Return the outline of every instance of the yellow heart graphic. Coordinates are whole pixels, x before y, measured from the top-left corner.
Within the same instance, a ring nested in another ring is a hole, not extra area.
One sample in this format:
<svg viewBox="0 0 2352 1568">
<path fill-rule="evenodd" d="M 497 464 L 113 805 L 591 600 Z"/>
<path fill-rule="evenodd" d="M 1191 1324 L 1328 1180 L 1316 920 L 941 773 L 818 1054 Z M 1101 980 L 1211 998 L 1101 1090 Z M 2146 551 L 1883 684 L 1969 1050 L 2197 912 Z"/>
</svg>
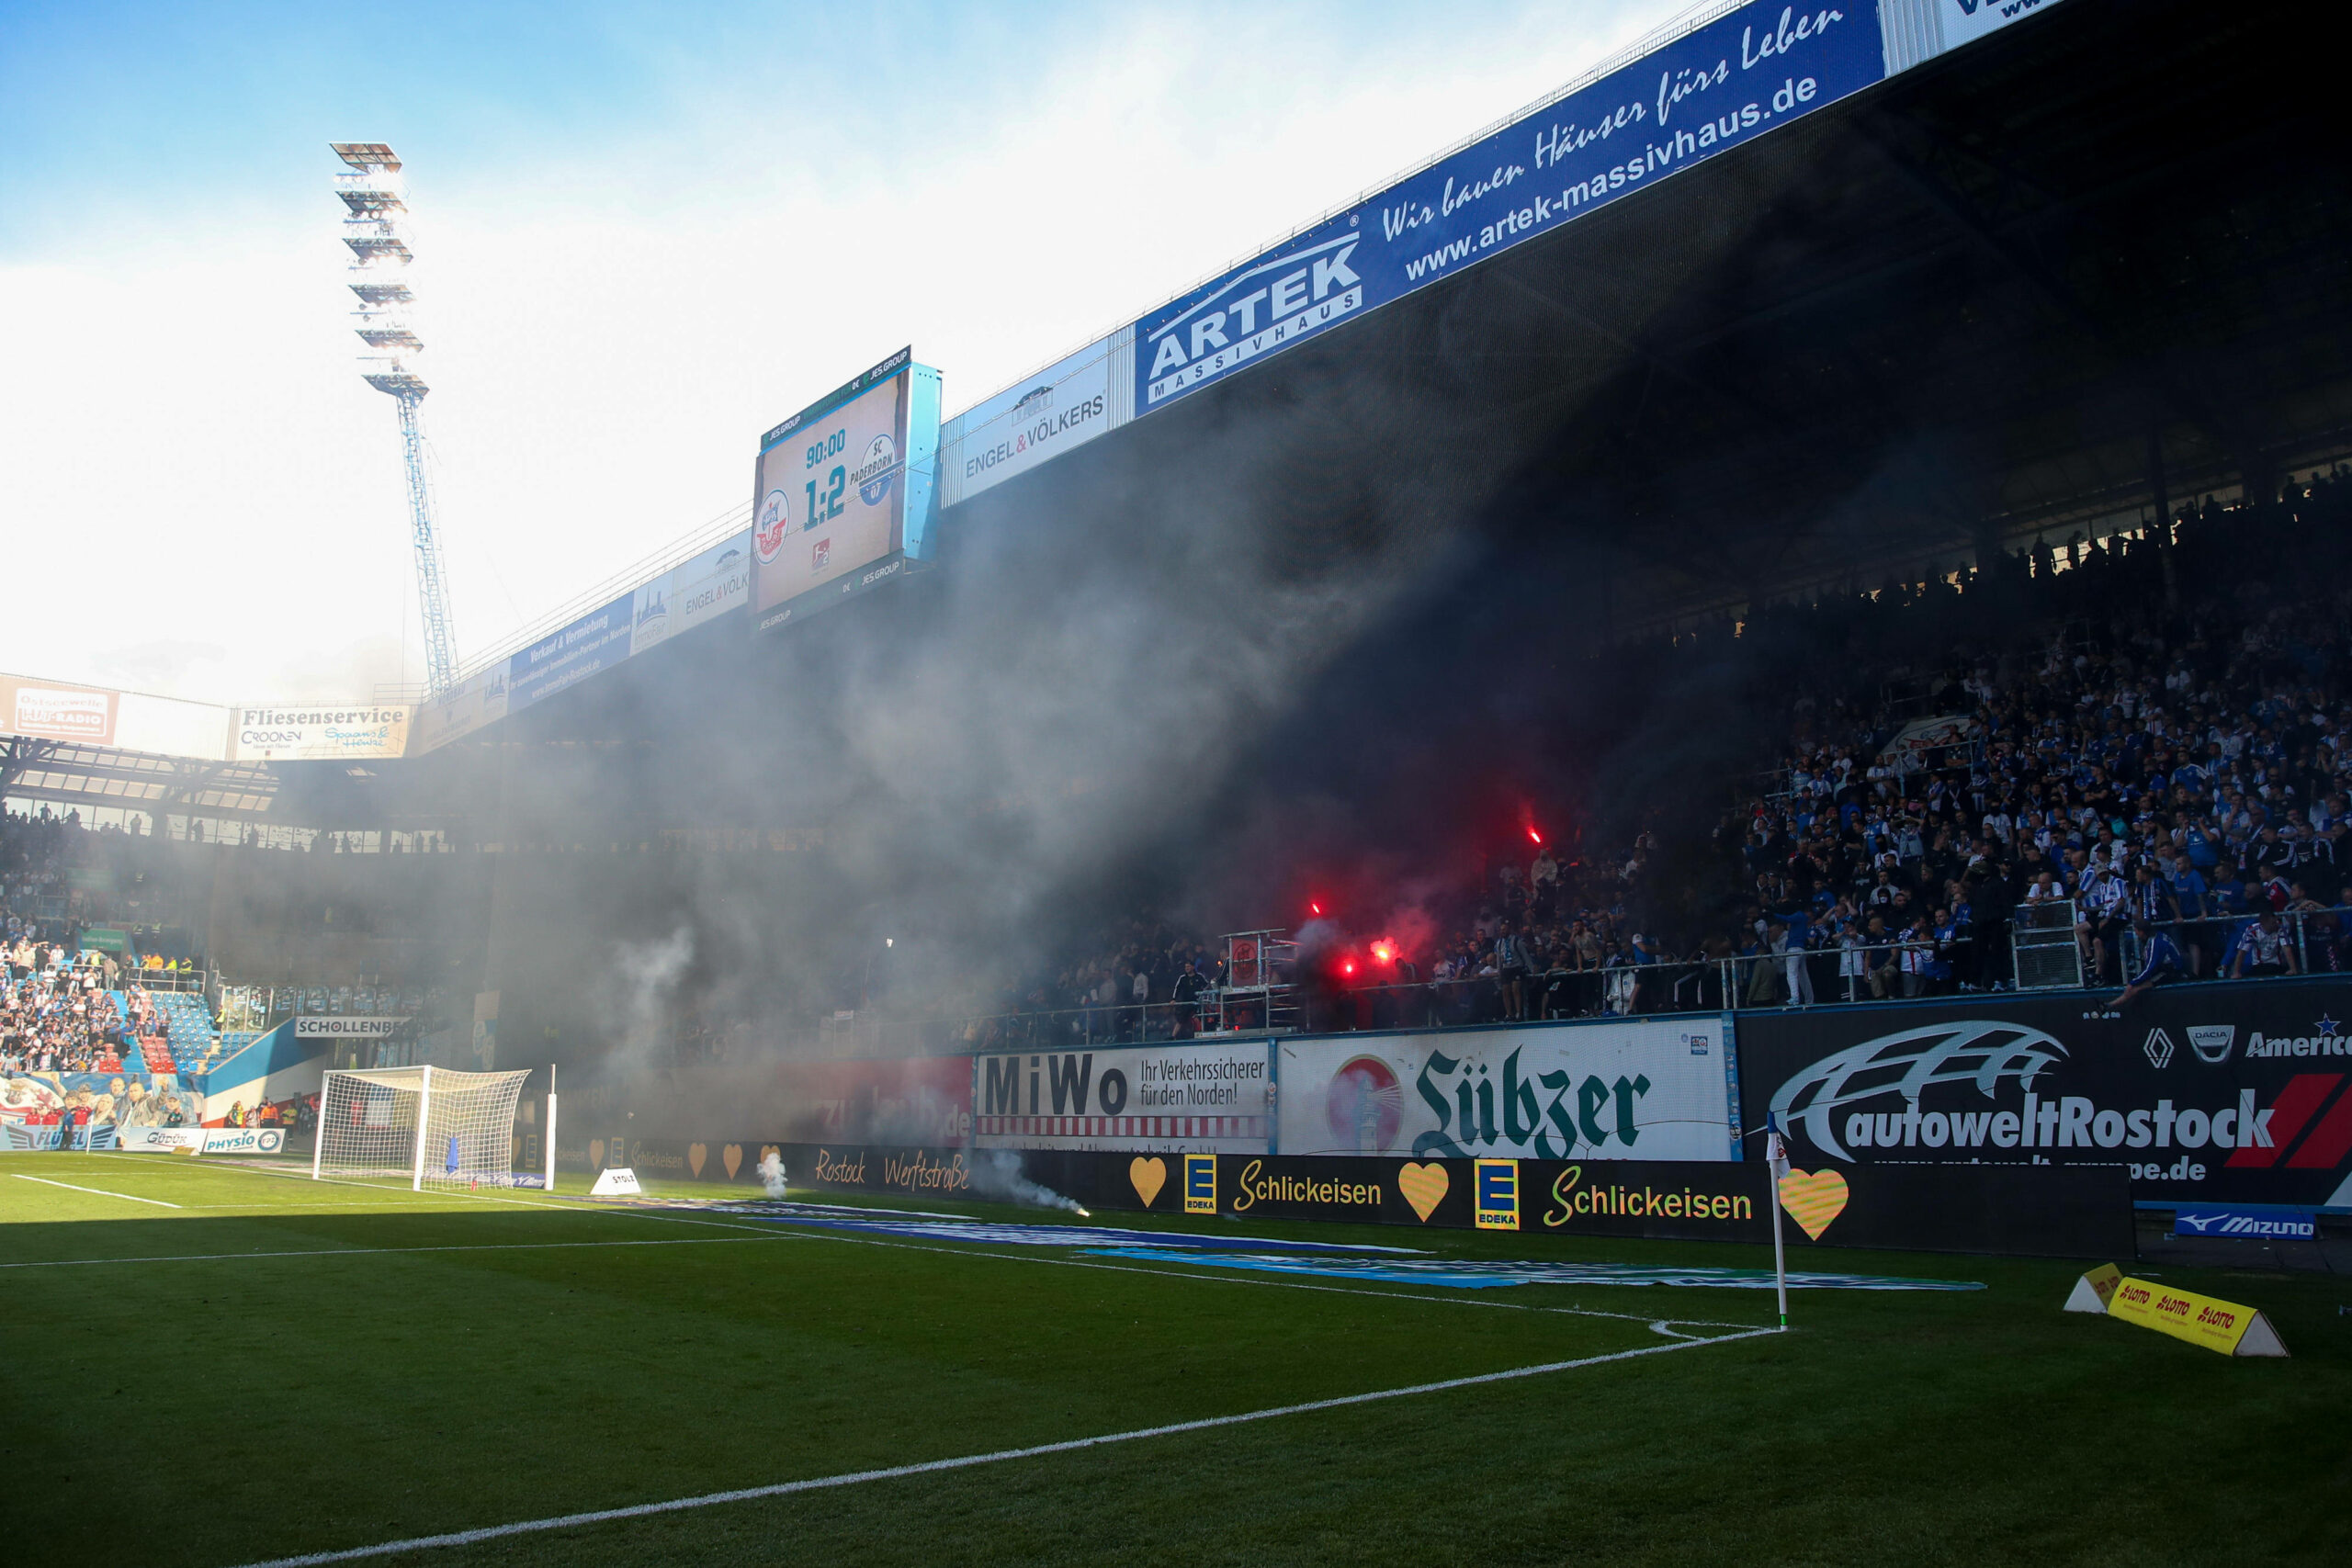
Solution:
<svg viewBox="0 0 2352 1568">
<path fill-rule="evenodd" d="M 1444 1166 L 1436 1162 L 1422 1164 L 1408 1162 L 1399 1168 L 1397 1188 L 1424 1224 L 1450 1189 L 1450 1179 Z"/>
<path fill-rule="evenodd" d="M 1165 1183 L 1167 1169 L 1164 1160 L 1157 1156 L 1147 1158 L 1139 1156 L 1130 1162 L 1130 1179 L 1146 1208 L 1149 1208 Z"/>
<path fill-rule="evenodd" d="M 723 1167 L 729 1179 L 734 1179 L 742 1162 L 742 1149 L 739 1144 L 729 1144 L 723 1147 L 721 1156 Z"/>
<path fill-rule="evenodd" d="M 707 1159 L 707 1145 L 698 1142 L 691 1145 L 686 1154 L 691 1173 L 697 1179 Z"/>
<path fill-rule="evenodd" d="M 605 1141 L 601 1139 L 593 1139 L 589 1146 L 590 1163 L 592 1168 L 602 1169 L 604 1161 Z"/>
<path fill-rule="evenodd" d="M 1809 1174 L 1792 1168 L 1778 1181 L 1781 1204 L 1812 1239 L 1817 1240 L 1847 1206 L 1850 1191 L 1845 1176 L 1831 1168 Z"/>
</svg>

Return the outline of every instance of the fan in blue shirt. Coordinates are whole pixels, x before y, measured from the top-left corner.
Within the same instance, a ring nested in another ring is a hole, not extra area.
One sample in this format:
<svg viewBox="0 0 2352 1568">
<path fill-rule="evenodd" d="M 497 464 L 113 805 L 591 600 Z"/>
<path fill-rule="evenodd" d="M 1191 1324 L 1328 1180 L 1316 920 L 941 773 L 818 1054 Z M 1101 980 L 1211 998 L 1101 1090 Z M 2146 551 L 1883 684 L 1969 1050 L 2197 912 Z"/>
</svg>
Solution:
<svg viewBox="0 0 2352 1568">
<path fill-rule="evenodd" d="M 2179 977 L 2187 975 L 2187 965 L 2178 947 L 2168 933 L 2155 929 L 2145 918 L 2135 918 L 2131 924 L 2142 946 L 2143 962 L 2139 971 L 2115 1000 L 2114 1006 L 2124 1007 L 2168 977 Z"/>
</svg>

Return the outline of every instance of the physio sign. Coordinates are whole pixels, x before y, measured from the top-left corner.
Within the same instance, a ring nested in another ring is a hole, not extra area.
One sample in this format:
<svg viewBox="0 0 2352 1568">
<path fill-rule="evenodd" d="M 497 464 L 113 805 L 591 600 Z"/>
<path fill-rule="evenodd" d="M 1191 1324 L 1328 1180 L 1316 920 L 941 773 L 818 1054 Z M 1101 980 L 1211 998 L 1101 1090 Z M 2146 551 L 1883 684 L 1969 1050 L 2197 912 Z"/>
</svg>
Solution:
<svg viewBox="0 0 2352 1568">
<path fill-rule="evenodd" d="M 1144 413 L 1256 362 L 1872 85 L 1886 74 L 1877 0 L 1799 6 L 1758 1 L 1701 28 L 1541 108 L 1241 265 L 1146 316 L 1135 324 L 1136 412 Z"/>
</svg>

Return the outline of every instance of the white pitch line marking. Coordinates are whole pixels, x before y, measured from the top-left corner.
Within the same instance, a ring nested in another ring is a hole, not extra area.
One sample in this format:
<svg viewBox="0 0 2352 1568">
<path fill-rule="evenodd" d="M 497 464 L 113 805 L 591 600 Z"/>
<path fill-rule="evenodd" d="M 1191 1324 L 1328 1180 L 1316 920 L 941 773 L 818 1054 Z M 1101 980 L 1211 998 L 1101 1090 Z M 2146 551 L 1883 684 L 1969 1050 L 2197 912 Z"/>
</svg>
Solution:
<svg viewBox="0 0 2352 1568">
<path fill-rule="evenodd" d="M 0 1269 L 194 1261 L 242 1261 L 263 1258 L 361 1256 L 614 1247 L 667 1247 L 696 1245 L 728 1245 L 769 1238 L 749 1236 L 717 1238 L 703 1237 L 634 1241 L 591 1241 L 537 1244 L 485 1244 L 392 1247 L 322 1248 L 232 1253 L 0 1262 Z"/>
<path fill-rule="evenodd" d="M 42 1178 L 11 1172 L 17 1179 L 77 1191 L 179 1210 L 183 1205 L 163 1201 L 85 1187 Z"/>
<path fill-rule="evenodd" d="M 621 1507 L 592 1511 L 269 1560 L 247 1568 L 302 1568 L 444 1547 L 465 1546 L 504 1538 L 999 1463 L 1253 1423 L 1300 1415 L 1512 1381 L 1785 1332 L 1776 1326 L 1648 1346 L 1599 1355 L 1105 1435 Z"/>
</svg>

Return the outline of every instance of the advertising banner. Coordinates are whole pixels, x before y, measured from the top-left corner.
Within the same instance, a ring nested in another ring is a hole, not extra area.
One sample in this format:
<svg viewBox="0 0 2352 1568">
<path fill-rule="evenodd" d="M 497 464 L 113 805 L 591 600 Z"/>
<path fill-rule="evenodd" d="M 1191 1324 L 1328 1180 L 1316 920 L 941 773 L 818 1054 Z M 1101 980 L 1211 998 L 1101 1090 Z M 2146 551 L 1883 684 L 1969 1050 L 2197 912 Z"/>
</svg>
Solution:
<svg viewBox="0 0 2352 1568">
<path fill-rule="evenodd" d="M 235 708 L 228 754 L 232 760 L 315 760 L 400 758 L 405 754 L 413 708 L 403 704 L 374 705 L 320 704 L 316 705 L 248 705 Z"/>
<path fill-rule="evenodd" d="M 974 1145 L 985 1148 L 1187 1151 L 1264 1153 L 1273 1134 L 1272 1044 L 1261 1039 L 1227 1043 L 992 1055 L 973 1058 Z"/>
<path fill-rule="evenodd" d="M 1762 1163 L 1373 1158 L 1089 1150 L 974 1150 L 789 1143 L 781 1145 L 633 1144 L 628 1151 L 639 1170 L 754 1184 L 763 1148 L 777 1147 L 793 1197 L 813 1189 L 997 1201 L 1114 1212 L 1283 1221 L 1305 1220 L 1611 1237 L 1715 1241 L 1769 1247 L 1773 1237 L 1770 1179 Z M 1811 1191 L 1784 1197 L 1783 1238 L 1791 1251 L 1830 1247 L 2078 1258 L 2130 1256 L 2133 1224 L 2125 1177 L 2113 1167 L 1879 1167 L 1837 1181 L 1833 1202 Z"/>
<path fill-rule="evenodd" d="M 1682 1019 L 1283 1041 L 1280 1048 L 1281 1113 L 1277 1147 L 1283 1155 L 1411 1155 L 1417 1157 L 1496 1156 L 1539 1158 L 1728 1160 L 1740 1157 L 1736 1134 L 1736 1079 L 1724 1021 Z"/>
<path fill-rule="evenodd" d="M 1939 25 L 1942 48 L 1949 50 L 1984 37 L 2015 21 L 2056 4 L 2056 0 L 1929 0 Z"/>
<path fill-rule="evenodd" d="M 641 654 L 672 636 L 707 622 L 749 602 L 751 534 L 747 531 L 697 554 L 638 590 L 631 654 Z"/>
<path fill-rule="evenodd" d="M 281 1127 L 227 1128 L 221 1127 L 125 1127 L 119 1129 L 117 1147 L 129 1152 L 165 1152 L 185 1148 L 206 1154 L 275 1155 L 284 1150 L 285 1130 Z"/>
<path fill-rule="evenodd" d="M 2123 1012 L 2106 1005 L 2111 996 L 2087 993 L 1743 1015 L 1738 1029 L 1748 1122 L 1777 1114 L 1801 1166 L 1821 1160 L 1843 1171 L 1887 1164 L 2106 1165 L 2127 1169 L 2136 1201 L 2157 1204 L 2271 1204 L 2347 1208 L 2352 1197 L 2352 982 L 2325 979 L 2259 981 L 2159 989 Z"/>
<path fill-rule="evenodd" d="M 510 661 L 502 660 L 428 699 L 417 709 L 412 729 L 411 750 L 418 755 L 461 738 L 504 717 L 509 708 Z"/>
<path fill-rule="evenodd" d="M 629 654 L 634 627 L 635 590 L 513 655 L 509 662 L 506 712 L 519 711 L 625 660 Z"/>
<path fill-rule="evenodd" d="M 1103 434 L 1115 424 L 1109 398 L 1113 343 L 1108 340 L 1091 345 L 958 415 L 942 433 L 940 469 L 943 504 L 954 505 Z"/>
<path fill-rule="evenodd" d="M 945 1147 L 964 1146 L 972 1136 L 972 1057 L 957 1055 L 892 1059 L 856 1059 L 786 1062 L 778 1070 L 785 1114 L 778 1129 L 784 1141 L 801 1144 L 881 1145 Z"/>
<path fill-rule="evenodd" d="M 383 1016 L 300 1016 L 292 1021 L 294 1037 L 299 1041 L 379 1041 L 390 1038 L 411 1021 L 405 1017 Z"/>
<path fill-rule="evenodd" d="M 1876 0 L 1831 7 L 1751 4 L 1680 38 L 1308 230 L 1144 317 L 1135 327 L 1136 405 L 1138 416 L 1272 355 L 1875 84 L 1886 72 Z"/>
<path fill-rule="evenodd" d="M 2146 1280 L 2126 1277 L 2120 1280 L 2109 1303 L 2108 1314 L 2227 1356 L 2286 1356 L 2288 1352 L 2264 1314 L 2256 1308 Z"/>
<path fill-rule="evenodd" d="M 887 1193 L 932 1199 L 945 1198 L 979 1199 L 1010 1197 L 1002 1186 L 989 1179 L 989 1166 L 975 1167 L 975 1155 L 962 1148 L 936 1148 L 789 1144 L 777 1149 L 786 1168 L 788 1190 L 797 1194 L 809 1190 Z"/>
<path fill-rule="evenodd" d="M 0 733 L 42 739 L 105 745 L 115 742 L 119 694 L 107 690 L 0 675 Z"/>
</svg>

